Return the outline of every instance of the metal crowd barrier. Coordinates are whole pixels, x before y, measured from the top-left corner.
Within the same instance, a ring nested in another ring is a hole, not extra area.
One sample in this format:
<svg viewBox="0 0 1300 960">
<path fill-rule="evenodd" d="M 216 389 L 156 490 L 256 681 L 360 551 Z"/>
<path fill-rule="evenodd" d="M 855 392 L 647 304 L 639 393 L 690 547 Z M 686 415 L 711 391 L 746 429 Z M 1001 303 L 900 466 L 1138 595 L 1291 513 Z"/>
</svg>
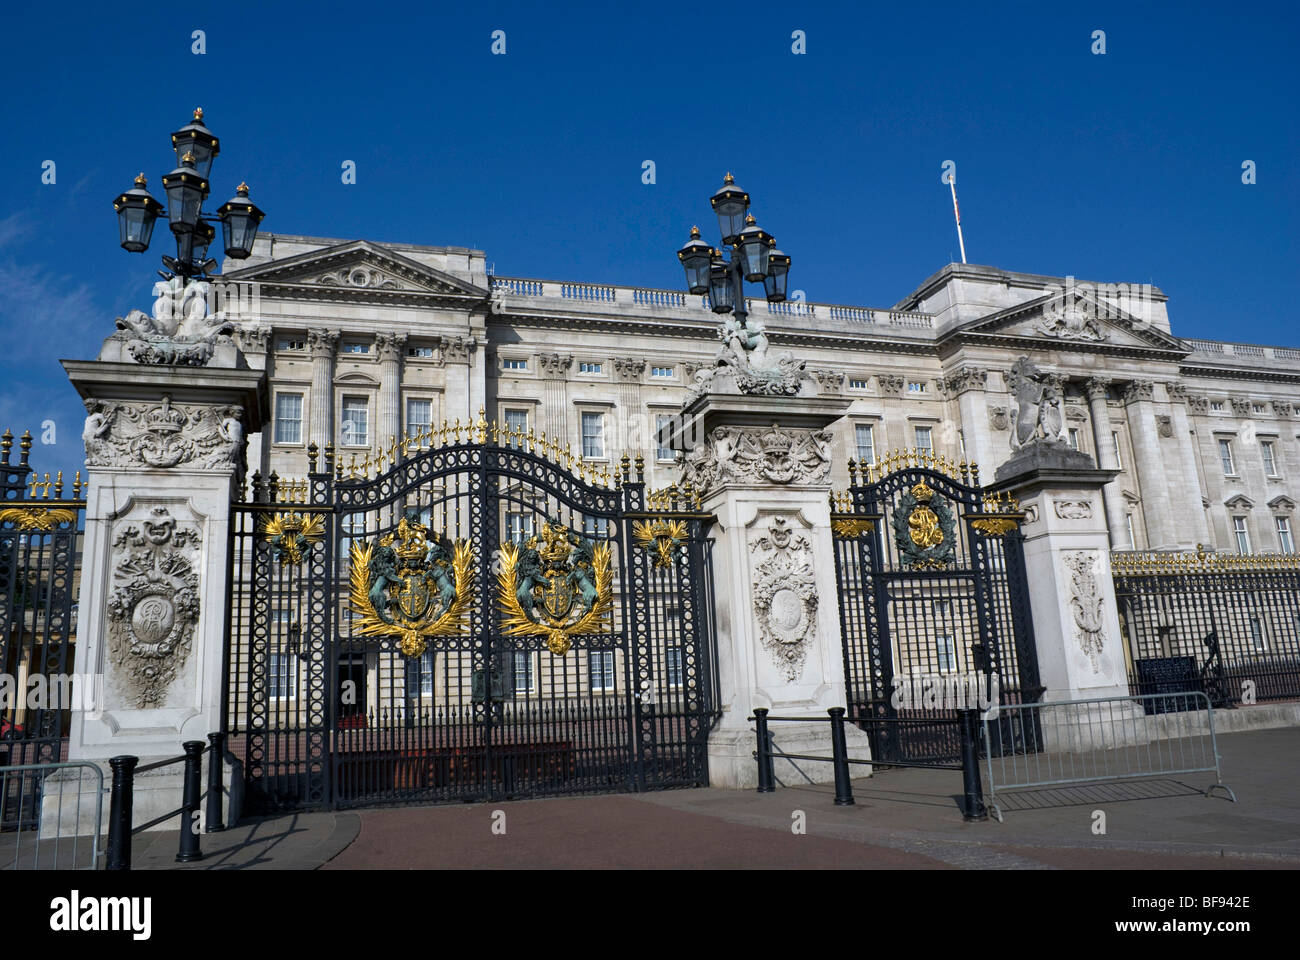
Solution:
<svg viewBox="0 0 1300 960">
<path fill-rule="evenodd" d="M 53 763 L 0 766 L 0 868 L 25 869 L 94 870 L 98 867 L 100 844 L 103 792 L 103 771 L 89 760 Z"/>
<path fill-rule="evenodd" d="M 965 709 L 956 711 L 957 716 L 949 722 L 958 727 L 961 746 L 961 764 L 942 764 L 849 758 L 845 731 L 846 709 L 841 706 L 828 709 L 828 717 L 791 717 L 771 716 L 766 708 L 755 708 L 753 716 L 749 718 L 756 726 L 757 748 L 753 755 L 757 762 L 757 793 L 774 793 L 776 781 L 774 762 L 777 757 L 789 761 L 799 760 L 833 763 L 835 790 L 834 805 L 854 805 L 849 765 L 917 767 L 932 770 L 949 770 L 961 772 L 963 781 L 963 819 L 968 820 L 987 820 L 988 812 L 983 797 L 978 764 L 979 710 Z M 768 726 L 769 722 L 830 723 L 831 757 L 787 753 L 777 747 Z M 872 722 L 912 722 L 906 721 L 877 719 Z"/>
<path fill-rule="evenodd" d="M 987 755 L 989 810 L 1001 823 L 1003 819 L 996 794 L 1018 789 L 1087 784 L 1195 773 L 1214 773 L 1216 782 L 1203 792 L 1208 797 L 1219 787 L 1235 802 L 1233 791 L 1222 782 L 1212 706 L 1207 696 L 1199 691 L 1122 697 L 1001 705 L 995 715 L 983 717 L 983 732 Z"/>
</svg>

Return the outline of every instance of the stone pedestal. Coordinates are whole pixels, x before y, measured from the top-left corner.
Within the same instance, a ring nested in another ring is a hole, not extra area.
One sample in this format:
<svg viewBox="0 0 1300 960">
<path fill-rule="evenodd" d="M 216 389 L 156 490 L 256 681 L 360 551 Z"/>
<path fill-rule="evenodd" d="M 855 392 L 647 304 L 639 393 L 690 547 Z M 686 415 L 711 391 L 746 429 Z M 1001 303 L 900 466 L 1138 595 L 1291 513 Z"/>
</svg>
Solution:
<svg viewBox="0 0 1300 960">
<path fill-rule="evenodd" d="M 118 359 L 62 362 L 89 410 L 84 432 L 88 480 L 75 671 L 102 678 L 102 697 L 91 711 L 73 714 L 70 726 L 70 758 L 100 762 L 127 753 L 148 761 L 180 754 L 183 740 L 203 740 L 220 728 L 224 642 L 227 625 L 228 530 L 231 501 L 243 476 L 246 433 L 260 429 L 267 412 L 264 371 L 250 370 L 236 350 L 228 356 L 219 352 L 207 367 L 142 364 Z M 139 822 L 180 805 L 180 764 L 136 781 L 134 818 Z M 114 356 L 112 336 L 100 357 Z"/>
<path fill-rule="evenodd" d="M 1118 471 L 1096 468 L 1091 458 L 1062 444 L 1043 442 L 1024 447 L 998 470 L 990 491 L 1010 491 L 1027 515 L 1022 527 L 1025 538 L 1024 552 L 1040 676 L 1045 700 L 1055 701 L 1128 695 L 1123 639 L 1119 627 L 1109 555 L 1109 541 L 1103 491 Z"/>
<path fill-rule="evenodd" d="M 828 496 L 831 482 L 831 435 L 825 428 L 844 414 L 849 400 L 819 397 L 807 381 L 799 397 L 706 392 L 686 408 L 679 420 L 665 429 L 663 441 L 684 452 L 683 480 L 702 494 L 702 509 L 717 515 L 714 550 L 718 660 L 722 717 L 709 738 L 709 773 L 712 786 L 755 787 L 757 780 L 754 725 L 749 720 L 755 707 L 767 707 L 773 716 L 818 718 L 810 723 L 771 722 L 773 740 L 781 752 L 831 756 L 828 708 L 846 704 Z M 798 769 L 817 783 L 833 780 L 832 764 L 798 760 Z M 848 729 L 850 756 L 870 759 L 866 737 L 851 725 Z M 784 783 L 803 782 L 800 773 L 778 756 L 775 775 Z M 854 775 L 868 774 L 869 768 L 857 767 Z"/>
</svg>

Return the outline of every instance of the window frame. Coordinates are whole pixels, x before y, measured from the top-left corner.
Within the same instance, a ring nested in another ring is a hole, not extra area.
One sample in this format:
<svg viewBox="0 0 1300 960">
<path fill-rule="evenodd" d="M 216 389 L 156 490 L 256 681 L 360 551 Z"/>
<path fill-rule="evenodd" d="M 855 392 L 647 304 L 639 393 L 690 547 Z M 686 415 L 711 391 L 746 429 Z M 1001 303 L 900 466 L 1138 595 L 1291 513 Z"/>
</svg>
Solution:
<svg viewBox="0 0 1300 960">
<path fill-rule="evenodd" d="M 1238 477 L 1237 468 L 1231 439 L 1218 436 L 1217 441 L 1219 457 L 1225 477 Z"/>
<path fill-rule="evenodd" d="M 1264 466 L 1266 479 L 1282 479 L 1278 470 L 1277 459 L 1276 442 L 1273 438 L 1260 438 L 1261 459 Z"/>
<path fill-rule="evenodd" d="M 588 650 L 588 684 L 589 692 L 596 693 L 609 693 L 616 692 L 617 686 L 617 665 L 616 650 Z M 598 657 L 601 663 L 600 675 L 602 680 L 609 679 L 608 685 L 596 686 L 597 673 L 595 667 Z M 607 661 L 608 667 L 603 666 Z"/>
<path fill-rule="evenodd" d="M 579 433 L 581 457 L 585 461 L 603 461 L 608 459 L 604 427 L 605 423 L 605 411 L 587 410 L 579 410 Z M 589 453 L 587 432 L 586 428 L 589 418 L 595 418 L 600 427 L 598 436 L 600 447 L 600 453 Z"/>
<path fill-rule="evenodd" d="M 340 395 L 340 412 L 339 421 L 340 447 L 357 448 L 366 448 L 370 446 L 370 420 L 369 416 L 370 396 L 362 394 Z M 347 432 L 344 428 L 345 424 L 349 422 L 347 417 L 349 401 L 361 402 L 365 417 L 365 432 L 361 441 L 348 442 L 346 438 Z"/>
<path fill-rule="evenodd" d="M 1246 516 L 1238 514 L 1232 517 L 1234 541 L 1239 555 L 1251 555 L 1253 550 Z M 1241 549 L 1244 543 L 1245 549 Z"/>
<path fill-rule="evenodd" d="M 874 440 L 874 422 L 854 422 L 854 448 L 859 464 L 874 464 L 876 460 Z M 862 456 L 863 446 L 861 439 L 861 432 L 865 429 L 867 438 L 867 445 L 871 455 L 869 460 Z"/>
<path fill-rule="evenodd" d="M 431 430 L 434 416 L 434 401 L 432 397 L 415 395 L 405 397 L 404 426 L 408 437 L 417 436 L 425 430 L 412 431 L 411 408 L 411 403 L 424 403 L 428 405 L 428 420 L 424 425 L 425 429 Z"/>
<path fill-rule="evenodd" d="M 273 410 L 274 410 L 273 445 L 290 446 L 303 446 L 304 427 L 305 391 L 277 390 L 275 394 Z M 280 427 L 281 421 L 279 405 L 281 397 L 296 397 L 298 401 L 298 415 L 297 419 L 298 431 L 298 440 L 294 441 L 280 439 Z"/>
<path fill-rule="evenodd" d="M 1275 528 L 1278 538 L 1280 551 L 1285 554 L 1295 554 L 1294 536 L 1290 524 L 1290 517 L 1282 515 L 1275 515 Z"/>
<path fill-rule="evenodd" d="M 919 453 L 923 451 L 928 451 L 932 456 L 934 452 L 933 424 L 916 424 L 913 428 L 913 433 L 914 449 Z M 920 437 L 921 431 L 925 431 L 927 439 L 927 445 L 923 447 L 920 442 Z"/>
<path fill-rule="evenodd" d="M 292 653 L 272 651 L 269 655 L 267 665 L 267 696 L 269 700 L 282 701 L 298 699 L 299 679 L 299 658 Z M 288 670 L 278 669 L 287 665 Z M 276 693 L 287 689 L 287 692 Z"/>
</svg>

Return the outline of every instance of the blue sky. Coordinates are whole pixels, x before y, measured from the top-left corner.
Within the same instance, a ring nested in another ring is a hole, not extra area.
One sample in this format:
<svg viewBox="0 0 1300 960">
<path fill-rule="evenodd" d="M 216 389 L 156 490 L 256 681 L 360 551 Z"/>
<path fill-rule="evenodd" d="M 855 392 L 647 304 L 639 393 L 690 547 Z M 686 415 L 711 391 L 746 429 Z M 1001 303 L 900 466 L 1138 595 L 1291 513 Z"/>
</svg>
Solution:
<svg viewBox="0 0 1300 960">
<path fill-rule="evenodd" d="M 793 260 L 791 283 L 811 300 L 887 307 L 959 254 L 941 163 L 954 160 L 970 262 L 1108 282 L 1153 282 L 1166 292 L 1176 334 L 1265 343 L 1300 344 L 1293 320 L 1300 293 L 1296 233 L 1300 226 L 1297 11 L 1295 4 L 715 4 L 690 14 L 686 5 L 261 2 L 194 5 L 181 17 L 153 7 L 66 3 L 6 9 L 0 192 L 1 429 L 56 424 L 56 443 L 33 452 L 42 470 L 79 464 L 82 410 L 56 359 L 93 357 L 116 315 L 147 306 L 158 255 L 171 245 L 163 226 L 143 257 L 119 250 L 111 200 L 143 169 L 154 192 L 174 162 L 167 138 L 200 104 L 223 145 L 211 178 L 217 204 L 245 178 L 274 232 L 481 247 L 498 274 L 680 288 L 683 279 L 674 254 L 693 222 L 715 233 L 707 199 L 728 169 L 752 195 L 754 212 Z M 491 55 L 492 31 L 506 32 L 506 55 Z M 342 161 L 356 161 L 357 184 L 341 183 Z M 206 54 L 191 53 L 193 29 L 206 31 Z M 792 31 L 805 31 L 807 54 L 792 54 Z M 41 184 L 43 161 L 56 161 L 56 183 Z M 1241 183 L 1244 160 L 1255 161 L 1257 184 Z M 642 184 L 643 160 L 655 161 L 656 184 Z M 1106 31 L 1106 54 L 1091 53 L 1096 29 Z"/>
</svg>

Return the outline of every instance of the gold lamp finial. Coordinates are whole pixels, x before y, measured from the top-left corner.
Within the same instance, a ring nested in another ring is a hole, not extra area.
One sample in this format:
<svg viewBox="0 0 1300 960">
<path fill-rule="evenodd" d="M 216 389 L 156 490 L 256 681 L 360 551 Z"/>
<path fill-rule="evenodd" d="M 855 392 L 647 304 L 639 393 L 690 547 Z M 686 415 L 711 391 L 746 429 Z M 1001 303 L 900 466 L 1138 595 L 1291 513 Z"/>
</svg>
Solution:
<svg viewBox="0 0 1300 960">
<path fill-rule="evenodd" d="M 747 213 L 745 220 L 746 226 L 756 224 L 756 220 L 752 213 Z"/>
<path fill-rule="evenodd" d="M 699 225 L 693 225 L 690 232 L 691 239 L 699 239 L 701 235 Z"/>
<path fill-rule="evenodd" d="M 188 161 L 191 165 L 195 163 L 195 158 L 192 153 L 187 151 L 182 158 L 182 164 Z"/>
<path fill-rule="evenodd" d="M 241 182 L 236 189 L 237 195 L 242 196 L 247 196 L 249 192 L 249 187 L 246 182 Z"/>
<path fill-rule="evenodd" d="M 134 186 L 144 189 L 147 185 L 147 181 L 143 172 L 140 172 L 134 180 Z"/>
<path fill-rule="evenodd" d="M 202 107 L 196 107 L 193 113 L 193 119 L 196 121 L 202 121 L 204 114 Z"/>
<path fill-rule="evenodd" d="M 734 184 L 735 180 L 734 176 L 729 172 L 727 172 L 724 177 L 724 184 L 729 185 Z"/>
</svg>

